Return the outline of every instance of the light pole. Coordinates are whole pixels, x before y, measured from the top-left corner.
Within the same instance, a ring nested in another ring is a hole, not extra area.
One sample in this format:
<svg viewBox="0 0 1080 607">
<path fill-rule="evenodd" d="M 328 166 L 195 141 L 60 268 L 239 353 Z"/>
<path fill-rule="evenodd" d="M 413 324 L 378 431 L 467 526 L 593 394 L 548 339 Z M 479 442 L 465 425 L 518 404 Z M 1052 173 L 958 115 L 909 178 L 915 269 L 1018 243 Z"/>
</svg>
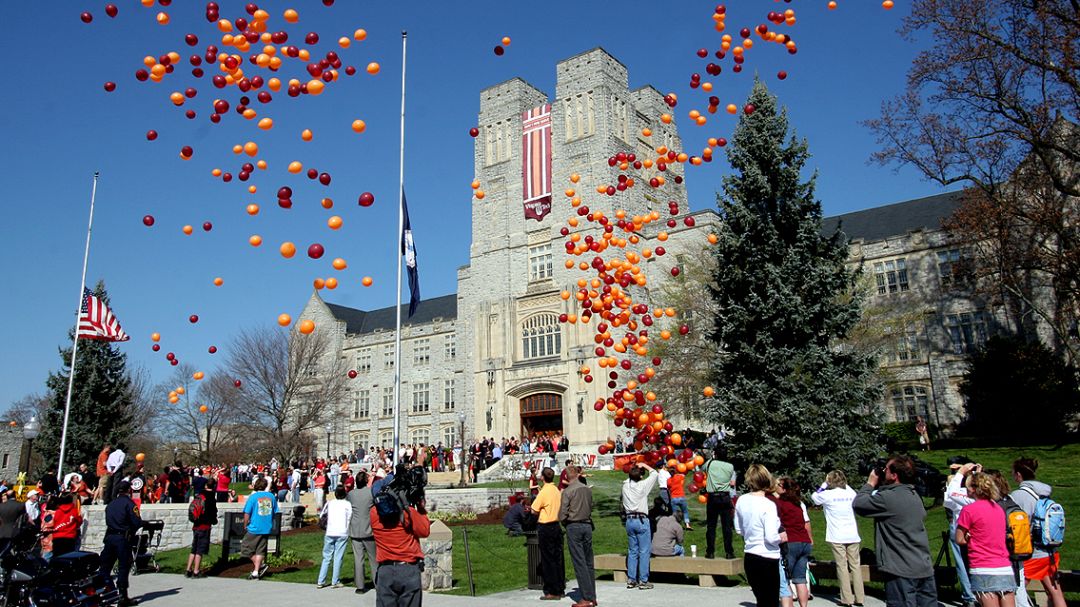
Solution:
<svg viewBox="0 0 1080 607">
<path fill-rule="evenodd" d="M 332 422 L 327 422 L 325 428 L 327 436 L 326 457 L 327 461 L 329 461 L 331 454 L 331 447 L 330 443 L 331 439 L 331 434 L 333 431 L 334 427 Z"/>
<path fill-rule="evenodd" d="M 464 432 L 466 417 L 465 412 L 459 412 L 458 417 L 460 428 L 459 436 L 460 450 L 460 472 L 461 474 L 459 484 L 458 486 L 462 488 L 466 487 L 466 481 L 467 455 L 466 446 L 464 438 Z"/>
<path fill-rule="evenodd" d="M 26 468 L 27 475 L 31 472 L 32 449 L 33 441 L 40 435 L 41 425 L 36 416 L 32 416 L 29 421 L 24 424 L 23 429 L 24 438 L 28 441 L 28 450 Z"/>
</svg>

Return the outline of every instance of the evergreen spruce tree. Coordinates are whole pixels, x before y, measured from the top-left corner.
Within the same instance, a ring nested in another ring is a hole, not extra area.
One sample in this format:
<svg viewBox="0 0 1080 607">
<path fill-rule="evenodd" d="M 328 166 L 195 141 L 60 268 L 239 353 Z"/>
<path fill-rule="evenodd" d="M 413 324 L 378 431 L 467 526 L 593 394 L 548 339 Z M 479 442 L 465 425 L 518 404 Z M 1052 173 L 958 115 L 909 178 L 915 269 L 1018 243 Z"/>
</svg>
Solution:
<svg viewBox="0 0 1080 607">
<path fill-rule="evenodd" d="M 754 108 L 740 118 L 727 154 L 736 174 L 726 177 L 718 200 L 722 223 L 715 253 L 717 265 L 712 291 L 718 306 L 713 335 L 718 351 L 712 370 L 717 392 L 709 410 L 715 420 L 735 432 L 727 442 L 732 456 L 743 463 L 764 463 L 774 472 L 792 475 L 806 486 L 817 486 L 823 472 L 838 467 L 854 478 L 858 461 L 876 451 L 876 407 L 880 389 L 873 377 L 876 361 L 842 343 L 860 317 L 860 302 L 856 287 L 857 273 L 846 269 L 847 245 L 840 234 L 822 235 L 822 209 L 814 194 L 815 176 L 804 182 L 800 174 L 809 156 L 807 142 L 788 134 L 787 116 L 762 82 L 756 82 L 747 103 Z"/>
<path fill-rule="evenodd" d="M 126 370 L 126 357 L 115 344 L 99 340 L 81 339 L 78 347 L 75 378 L 72 395 L 64 463 L 65 470 L 69 470 L 81 463 L 94 464 L 103 445 L 107 442 L 114 446 L 129 439 L 133 430 L 132 414 L 133 402 L 132 385 Z M 62 366 L 59 372 L 51 373 L 47 381 L 50 403 L 42 423 L 42 434 L 34 444 L 35 452 L 41 456 L 46 469 L 54 471 L 59 455 L 65 405 L 70 373 L 71 346 L 60 351 Z M 108 298 L 103 281 L 94 288 L 95 295 L 108 305 Z M 69 339 L 74 339 L 74 333 L 69 331 Z"/>
</svg>

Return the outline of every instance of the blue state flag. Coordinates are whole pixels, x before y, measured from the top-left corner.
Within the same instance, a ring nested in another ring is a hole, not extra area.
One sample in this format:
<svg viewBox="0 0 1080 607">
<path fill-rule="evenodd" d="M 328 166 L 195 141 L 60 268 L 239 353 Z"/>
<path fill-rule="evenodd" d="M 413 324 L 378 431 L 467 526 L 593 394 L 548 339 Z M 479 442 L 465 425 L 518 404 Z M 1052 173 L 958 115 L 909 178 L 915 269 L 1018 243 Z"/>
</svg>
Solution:
<svg viewBox="0 0 1080 607">
<path fill-rule="evenodd" d="M 403 224 L 401 238 L 401 252 L 405 259 L 410 291 L 409 317 L 413 316 L 420 301 L 420 292 L 417 262 L 417 254 L 410 223 L 409 215 L 404 190 L 402 190 L 402 202 Z"/>
</svg>

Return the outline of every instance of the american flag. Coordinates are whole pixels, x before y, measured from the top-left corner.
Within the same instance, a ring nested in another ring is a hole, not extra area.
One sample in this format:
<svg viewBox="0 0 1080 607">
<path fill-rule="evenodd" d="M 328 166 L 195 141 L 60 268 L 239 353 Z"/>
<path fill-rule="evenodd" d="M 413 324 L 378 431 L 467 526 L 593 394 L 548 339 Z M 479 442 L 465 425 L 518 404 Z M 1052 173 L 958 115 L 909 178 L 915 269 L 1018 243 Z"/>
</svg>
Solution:
<svg viewBox="0 0 1080 607">
<path fill-rule="evenodd" d="M 84 338 L 115 342 L 120 341 L 127 341 L 131 338 L 123 331 L 119 323 L 107 306 L 88 289 L 84 288 L 82 303 L 77 334 L 77 338 Z"/>
</svg>

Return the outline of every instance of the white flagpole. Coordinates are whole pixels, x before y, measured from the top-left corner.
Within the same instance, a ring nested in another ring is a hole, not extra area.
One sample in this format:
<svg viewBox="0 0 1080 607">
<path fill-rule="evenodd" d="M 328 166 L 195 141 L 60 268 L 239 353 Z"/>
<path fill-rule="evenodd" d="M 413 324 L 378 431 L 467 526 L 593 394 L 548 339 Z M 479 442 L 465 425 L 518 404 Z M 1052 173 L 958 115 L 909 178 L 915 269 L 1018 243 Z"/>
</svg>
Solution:
<svg viewBox="0 0 1080 607">
<path fill-rule="evenodd" d="M 78 330 L 85 287 L 86 274 L 91 237 L 96 190 L 99 174 L 95 172 L 93 178 L 88 227 L 85 246 L 81 280 L 79 291 L 79 303 L 76 309 L 75 333 L 69 369 L 69 384 L 66 397 L 57 472 L 57 479 L 62 478 L 70 411 L 70 407 L 76 368 L 76 357 L 79 343 Z"/>
<path fill-rule="evenodd" d="M 400 430 L 401 382 L 401 315 L 402 261 L 401 240 L 404 227 L 403 204 L 404 193 L 403 186 L 404 174 L 405 122 L 405 76 L 407 32 L 402 30 L 402 74 L 401 97 L 400 140 L 399 165 L 399 205 L 397 238 L 396 243 L 397 275 L 397 291 L 395 346 L 395 383 L 393 427 L 393 462 L 395 469 L 399 461 Z"/>
</svg>

